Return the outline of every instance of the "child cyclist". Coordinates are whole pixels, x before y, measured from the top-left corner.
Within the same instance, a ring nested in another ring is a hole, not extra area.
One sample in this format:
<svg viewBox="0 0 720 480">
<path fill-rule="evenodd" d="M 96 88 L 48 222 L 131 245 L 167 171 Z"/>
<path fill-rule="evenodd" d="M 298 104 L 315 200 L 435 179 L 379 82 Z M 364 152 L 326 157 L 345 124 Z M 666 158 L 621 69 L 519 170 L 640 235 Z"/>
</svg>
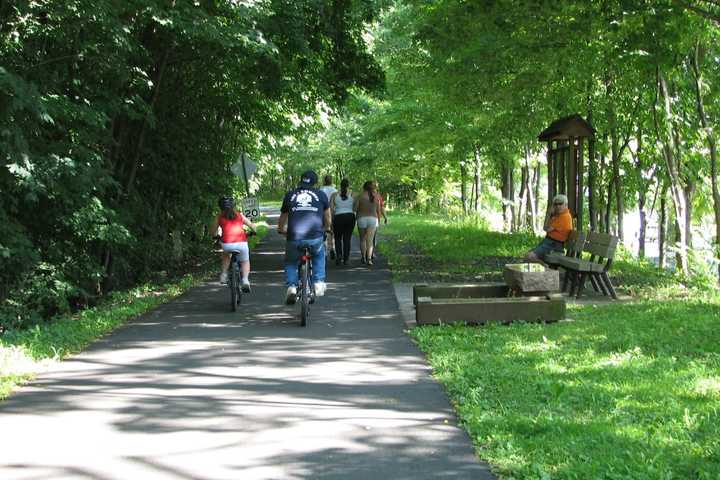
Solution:
<svg viewBox="0 0 720 480">
<path fill-rule="evenodd" d="M 223 251 L 221 259 L 221 268 L 220 283 L 226 283 L 232 252 L 237 252 L 241 264 L 242 278 L 242 290 L 246 293 L 250 291 L 249 275 L 250 271 L 249 251 L 247 240 L 247 236 L 244 229 L 246 225 L 254 231 L 256 226 L 240 212 L 235 211 L 234 199 L 231 197 L 222 197 L 219 201 L 220 213 L 215 221 L 212 232 L 216 232 L 219 226 L 222 230 L 221 242 Z"/>
</svg>

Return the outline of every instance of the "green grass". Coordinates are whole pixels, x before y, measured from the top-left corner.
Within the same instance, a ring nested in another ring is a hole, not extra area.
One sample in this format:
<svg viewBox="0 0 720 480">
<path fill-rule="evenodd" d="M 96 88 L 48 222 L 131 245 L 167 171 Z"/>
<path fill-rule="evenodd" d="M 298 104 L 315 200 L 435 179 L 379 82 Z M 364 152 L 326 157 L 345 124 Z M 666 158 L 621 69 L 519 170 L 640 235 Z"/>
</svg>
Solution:
<svg viewBox="0 0 720 480">
<path fill-rule="evenodd" d="M 213 256 L 200 273 L 186 275 L 180 279 L 163 284 L 150 283 L 130 290 L 116 293 L 100 306 L 81 311 L 76 314 L 57 318 L 50 322 L 26 330 L 8 331 L 0 336 L 0 399 L 6 398 L 15 388 L 27 382 L 50 363 L 58 361 L 83 350 L 90 343 L 128 321 L 180 295 L 187 290 L 203 281 L 208 275 L 217 273 L 217 259 Z M 268 232 L 267 223 L 261 219 L 258 223 L 258 235 L 250 238 L 249 242 L 252 249 Z"/>
<path fill-rule="evenodd" d="M 80 351 L 96 339 L 113 330 L 127 321 L 179 295 L 202 280 L 206 275 L 186 275 L 182 279 L 162 285 L 150 284 L 114 295 L 111 300 L 97 307 L 84 310 L 74 315 L 57 318 L 47 324 L 39 325 L 27 330 L 9 331 L 0 336 L 0 399 L 6 397 L 16 386 L 21 385 L 30 379 L 48 363 L 61 360 L 72 354 Z M 213 263 L 213 272 L 217 269 Z"/>
<path fill-rule="evenodd" d="M 279 209 L 282 205 L 282 198 L 278 199 L 266 199 L 268 200 L 263 199 L 259 200 L 260 206 L 263 207 L 268 207 L 277 208 Z"/>
<path fill-rule="evenodd" d="M 720 462 L 720 302 L 711 299 L 698 301 L 645 302 L 598 307 L 587 306 L 570 311 L 573 321 L 548 325 L 522 324 L 482 327 L 427 327 L 412 329 L 412 335 L 429 357 L 435 376 L 444 384 L 465 428 L 470 434 L 482 458 L 486 459 L 503 478 L 544 479 L 626 478 L 631 479 L 718 479 Z"/>
<path fill-rule="evenodd" d="M 435 375 L 445 386 L 462 424 L 474 441 L 480 457 L 488 461 L 503 479 L 717 479 L 720 471 L 720 295 L 716 289 L 687 287 L 672 275 L 638 261 L 620 249 L 610 276 L 637 299 L 631 303 L 569 306 L 569 320 L 550 325 L 517 323 L 510 326 L 469 327 L 465 326 L 418 327 L 410 333 L 428 357 Z M 410 280 L 422 277 L 442 280 L 442 274 L 473 278 L 479 273 L 494 271 L 499 276 L 503 261 L 519 257 L 538 242 L 533 236 L 488 232 L 469 222 L 402 214 L 393 216 L 381 247 L 397 277 Z"/>
<path fill-rule="evenodd" d="M 464 220 L 455 220 L 444 217 L 401 213 L 393 215 L 389 224 L 380 229 L 386 240 L 380 244 L 380 250 L 388 259 L 396 279 L 401 280 L 435 279 L 440 281 L 446 278 L 489 280 L 500 280 L 504 264 L 521 260 L 526 253 L 539 243 L 541 238 L 528 233 L 516 233 L 512 234 L 490 231 L 482 227 L 482 222 L 470 219 Z M 651 295 L 656 288 L 676 286 L 678 282 L 671 273 L 662 271 L 650 264 L 633 258 L 625 249 L 619 248 L 611 272 L 614 284 L 627 293 L 639 295 L 650 288 Z"/>
<path fill-rule="evenodd" d="M 395 278 L 399 280 L 411 280 L 420 278 L 441 280 L 448 277 L 469 277 L 478 276 L 492 280 L 492 274 L 501 270 L 501 266 L 522 256 L 538 242 L 535 236 L 528 234 L 509 235 L 485 230 L 476 222 L 471 220 L 451 220 L 444 217 L 412 214 L 393 214 L 390 223 L 381 229 L 382 235 L 387 240 L 380 243 L 380 251 L 388 258 Z"/>
</svg>

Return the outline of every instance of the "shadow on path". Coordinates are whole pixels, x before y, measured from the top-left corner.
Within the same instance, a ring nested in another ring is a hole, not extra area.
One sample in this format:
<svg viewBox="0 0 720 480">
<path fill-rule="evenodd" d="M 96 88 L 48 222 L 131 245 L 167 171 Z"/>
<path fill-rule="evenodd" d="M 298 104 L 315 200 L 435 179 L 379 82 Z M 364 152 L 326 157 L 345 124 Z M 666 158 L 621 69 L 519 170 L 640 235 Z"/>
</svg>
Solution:
<svg viewBox="0 0 720 480">
<path fill-rule="evenodd" d="M 0 403 L 0 479 L 68 478 L 121 479 L 133 478 L 192 479 L 244 478 L 311 479 L 365 479 L 380 475 L 391 479 L 445 478 L 492 479 L 487 466 L 477 461 L 470 440 L 457 424 L 442 388 L 432 378 L 422 355 L 405 334 L 387 269 L 381 260 L 372 270 L 359 266 L 328 267 L 328 294 L 314 305 L 310 328 L 300 328 L 296 308 L 280 304 L 285 290 L 282 269 L 283 240 L 273 230 L 253 254 L 253 293 L 244 297 L 241 310 L 231 314 L 227 288 L 210 282 L 131 322 Z"/>
</svg>

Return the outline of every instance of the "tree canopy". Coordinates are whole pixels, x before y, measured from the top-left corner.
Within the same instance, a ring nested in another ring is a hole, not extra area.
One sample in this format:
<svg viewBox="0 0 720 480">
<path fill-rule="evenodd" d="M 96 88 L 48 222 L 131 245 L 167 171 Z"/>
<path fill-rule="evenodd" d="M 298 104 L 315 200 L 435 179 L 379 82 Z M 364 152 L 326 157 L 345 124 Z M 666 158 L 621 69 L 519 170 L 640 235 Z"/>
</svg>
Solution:
<svg viewBox="0 0 720 480">
<path fill-rule="evenodd" d="M 24 323 L 33 315 L 47 316 L 93 299 L 114 287 L 142 281 L 151 271 L 166 269 L 180 258 L 173 258 L 171 244 L 190 249 L 215 211 L 217 197 L 239 187 L 228 169 L 242 151 L 257 152 L 271 138 L 294 134 L 298 127 L 294 119 L 317 115 L 318 107 L 334 108 L 344 103 L 351 89 L 375 89 L 383 84 L 383 73 L 362 39 L 367 24 L 375 20 L 381 5 L 371 1 L 272 0 L 263 2 L 130 0 L 125 2 L 76 0 L 61 2 L 0 1 L 0 207 L 0 297 L 4 322 Z"/>
</svg>

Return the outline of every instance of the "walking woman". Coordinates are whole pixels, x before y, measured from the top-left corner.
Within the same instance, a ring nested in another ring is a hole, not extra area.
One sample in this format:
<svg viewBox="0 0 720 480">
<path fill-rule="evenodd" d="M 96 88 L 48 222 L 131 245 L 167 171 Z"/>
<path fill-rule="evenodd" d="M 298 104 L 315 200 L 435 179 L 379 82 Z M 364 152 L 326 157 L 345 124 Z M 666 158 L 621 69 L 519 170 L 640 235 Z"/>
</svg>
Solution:
<svg viewBox="0 0 720 480">
<path fill-rule="evenodd" d="M 356 212 L 358 229 L 360 237 L 361 262 L 369 265 L 373 265 L 372 255 L 373 253 L 373 241 L 374 235 L 379 223 L 379 218 L 381 215 L 381 206 L 376 196 L 375 191 L 374 182 L 370 181 L 366 181 L 363 185 L 363 192 L 356 197 L 354 204 L 354 211 Z"/>
<path fill-rule="evenodd" d="M 333 219 L 332 223 L 333 229 L 336 255 L 336 266 L 342 264 L 347 265 L 349 259 L 352 234 L 355 226 L 354 199 L 349 189 L 349 179 L 342 179 L 340 191 L 332 194 L 330 202 L 330 207 L 333 214 Z"/>
</svg>

